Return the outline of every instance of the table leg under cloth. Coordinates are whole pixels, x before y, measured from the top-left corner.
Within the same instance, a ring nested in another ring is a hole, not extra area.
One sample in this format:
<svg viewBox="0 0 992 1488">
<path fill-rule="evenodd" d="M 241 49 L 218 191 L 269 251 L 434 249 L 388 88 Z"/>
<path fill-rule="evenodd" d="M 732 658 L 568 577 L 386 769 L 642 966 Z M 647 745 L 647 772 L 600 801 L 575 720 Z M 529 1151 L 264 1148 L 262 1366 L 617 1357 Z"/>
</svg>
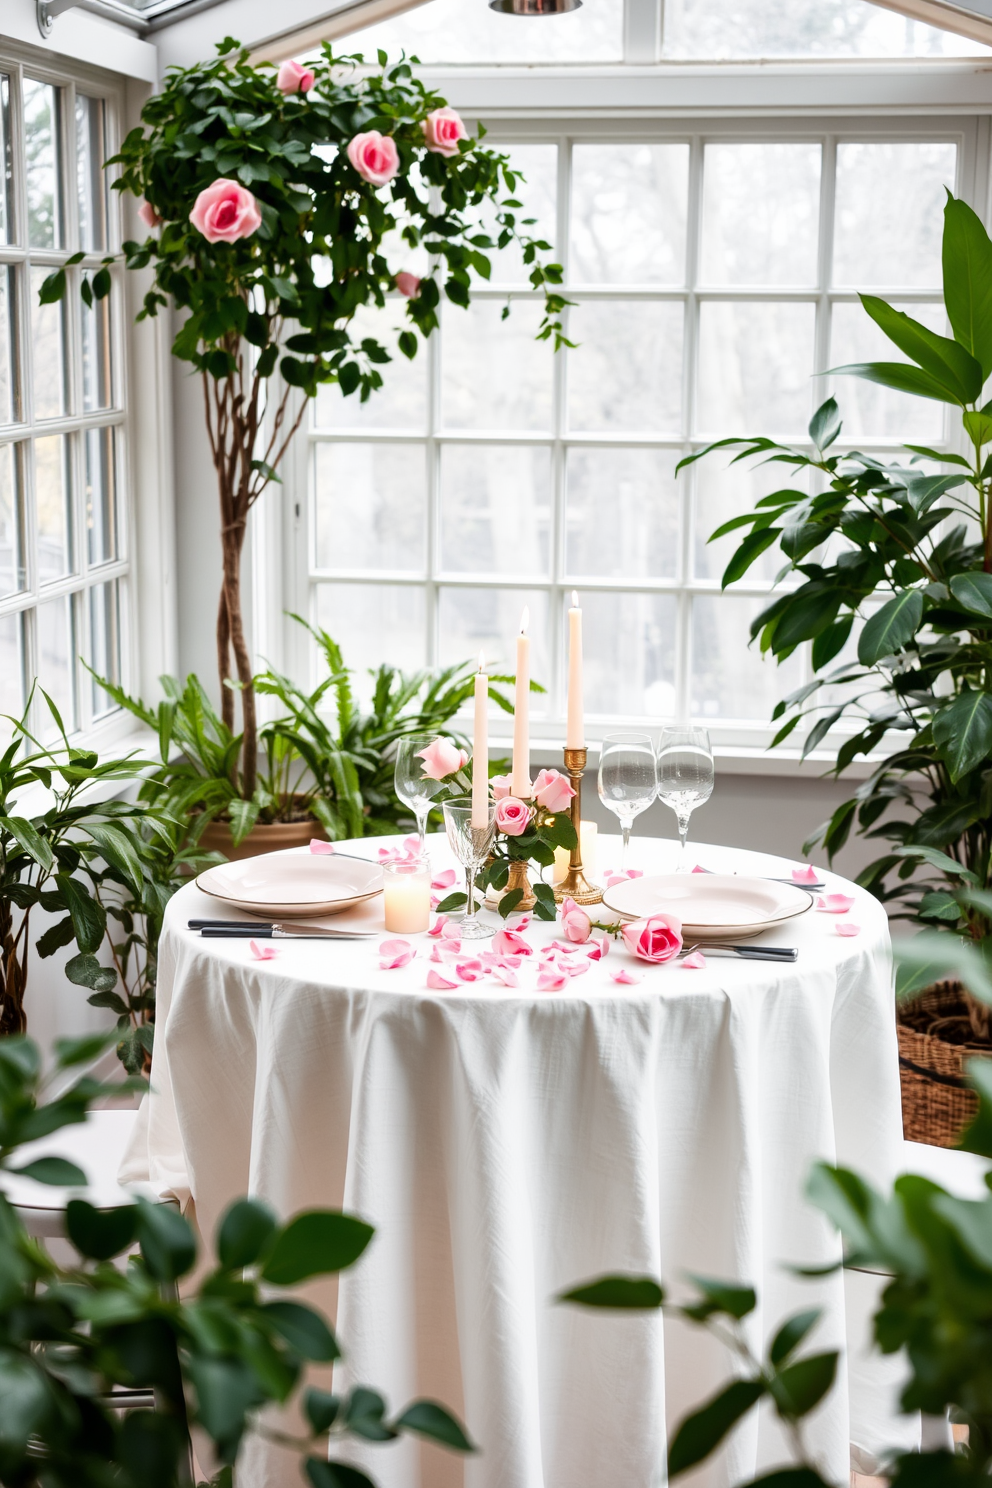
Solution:
<svg viewBox="0 0 992 1488">
<path fill-rule="evenodd" d="M 536 996 L 465 988 L 446 996 L 407 987 L 394 972 L 326 985 L 296 974 L 290 956 L 260 966 L 247 961 L 244 946 L 202 942 L 181 928 L 205 901 L 191 885 L 173 899 L 160 952 L 158 1034 L 141 1141 L 125 1171 L 181 1198 L 192 1192 L 203 1234 L 210 1237 L 227 1202 L 244 1191 L 263 1198 L 283 1215 L 314 1206 L 342 1207 L 369 1219 L 378 1231 L 363 1260 L 341 1279 L 336 1322 L 347 1357 L 340 1382 L 372 1384 L 397 1407 L 416 1394 L 441 1399 L 462 1416 L 483 1451 L 467 1462 L 415 1441 L 341 1451 L 386 1488 L 644 1488 L 660 1481 L 668 1428 L 730 1375 L 728 1356 L 709 1337 L 657 1316 L 594 1314 L 554 1303 L 559 1290 L 609 1269 L 651 1273 L 678 1291 L 687 1271 L 754 1282 L 760 1294 L 752 1341 L 760 1345 L 788 1312 L 818 1304 L 825 1309 L 814 1343 L 854 1350 L 849 1371 L 810 1424 L 809 1439 L 824 1471 L 845 1483 L 852 1443 L 863 1471 L 881 1445 L 913 1442 L 914 1422 L 892 1416 L 897 1363 L 863 1356 L 869 1286 L 840 1274 L 811 1283 L 787 1274 L 787 1263 L 820 1264 L 836 1256 L 837 1237 L 801 1196 L 812 1159 L 837 1159 L 884 1186 L 891 1182 L 901 1151 L 896 1051 L 885 918 L 878 914 L 840 961 L 814 957 L 766 982 L 740 980 L 738 966 L 712 960 L 705 974 L 666 969 L 664 978 L 602 996 Z M 787 1446 L 769 1414 L 750 1420 L 698 1481 L 722 1488 L 789 1459 Z M 240 1488 L 298 1488 L 296 1458 L 256 1442 L 246 1454 Z M 333 1307 L 334 1289 L 322 1284 L 308 1294 Z"/>
</svg>

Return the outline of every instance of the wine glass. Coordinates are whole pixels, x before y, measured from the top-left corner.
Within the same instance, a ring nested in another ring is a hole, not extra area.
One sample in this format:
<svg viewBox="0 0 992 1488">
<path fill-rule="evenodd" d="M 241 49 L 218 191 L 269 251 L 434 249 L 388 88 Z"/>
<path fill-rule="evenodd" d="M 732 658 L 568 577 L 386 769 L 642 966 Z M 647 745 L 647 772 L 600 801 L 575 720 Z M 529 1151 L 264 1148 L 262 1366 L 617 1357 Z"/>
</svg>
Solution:
<svg viewBox="0 0 992 1488">
<path fill-rule="evenodd" d="M 677 871 L 684 872 L 686 865 L 686 842 L 691 814 L 694 809 L 708 800 L 714 788 L 714 763 L 708 732 L 701 728 L 678 727 L 662 729 L 658 757 L 658 796 L 676 814 L 681 845 Z"/>
<path fill-rule="evenodd" d="M 650 736 L 640 733 L 618 733 L 605 736 L 602 744 L 598 775 L 598 790 L 601 802 L 619 818 L 623 840 L 621 871 L 625 869 L 630 833 L 635 817 L 651 805 L 657 790 L 656 762 L 654 749 Z"/>
<path fill-rule="evenodd" d="M 434 740 L 437 736 L 425 733 L 406 736 L 399 741 L 395 760 L 394 783 L 397 797 L 414 812 L 420 843 L 420 856 L 426 857 L 426 824 L 430 809 L 440 790 L 440 782 L 426 777 L 424 773 L 424 762 L 420 755 Z"/>
<path fill-rule="evenodd" d="M 466 872 L 466 912 L 460 926 L 461 939 L 479 939 L 494 935 L 494 928 L 480 922 L 476 916 L 475 879 L 479 869 L 489 856 L 495 836 L 495 801 L 488 802 L 488 825 L 482 829 L 471 826 L 473 809 L 470 796 L 443 802 L 443 812 L 449 845 Z"/>
</svg>

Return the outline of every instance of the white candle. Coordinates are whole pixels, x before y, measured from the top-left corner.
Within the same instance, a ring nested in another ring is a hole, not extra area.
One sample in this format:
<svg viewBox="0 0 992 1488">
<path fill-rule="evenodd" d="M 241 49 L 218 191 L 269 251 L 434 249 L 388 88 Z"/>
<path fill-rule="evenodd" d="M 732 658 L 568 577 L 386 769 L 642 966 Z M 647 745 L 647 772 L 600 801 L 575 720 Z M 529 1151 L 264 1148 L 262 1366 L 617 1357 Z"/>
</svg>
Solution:
<svg viewBox="0 0 992 1488">
<path fill-rule="evenodd" d="M 568 612 L 569 626 L 569 654 L 566 749 L 578 749 L 585 748 L 583 706 L 582 612 L 579 606 L 577 593 L 573 590 L 572 605 Z"/>
<path fill-rule="evenodd" d="M 483 670 L 484 660 L 480 654 L 479 669 L 475 677 L 474 692 L 474 719 L 471 828 L 484 830 L 489 824 L 488 757 L 488 678 Z"/>
<path fill-rule="evenodd" d="M 515 699 L 514 708 L 514 734 L 511 779 L 511 792 L 516 798 L 527 799 L 531 794 L 531 782 L 529 762 L 529 694 L 530 672 L 530 638 L 526 635 L 529 613 L 526 606 L 521 617 L 520 633 L 517 638 Z"/>
<path fill-rule="evenodd" d="M 428 930 L 430 918 L 431 877 L 426 866 L 413 867 L 403 864 L 384 864 L 384 905 L 385 927 L 388 932 L 406 934 L 422 932 Z"/>
<path fill-rule="evenodd" d="M 592 821 L 582 821 L 580 825 L 580 853 L 586 878 L 595 873 L 596 862 L 598 824 Z M 553 870 L 553 883 L 558 884 L 564 880 L 570 864 L 570 850 L 559 846 L 555 851 L 555 860 Z"/>
</svg>

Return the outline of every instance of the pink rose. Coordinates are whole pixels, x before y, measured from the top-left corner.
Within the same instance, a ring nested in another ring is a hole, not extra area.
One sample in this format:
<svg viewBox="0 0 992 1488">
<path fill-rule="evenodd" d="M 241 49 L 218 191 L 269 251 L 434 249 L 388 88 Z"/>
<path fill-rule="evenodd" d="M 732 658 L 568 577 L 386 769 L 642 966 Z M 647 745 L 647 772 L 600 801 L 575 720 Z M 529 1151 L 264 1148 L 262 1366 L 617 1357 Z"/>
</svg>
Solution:
<svg viewBox="0 0 992 1488">
<path fill-rule="evenodd" d="M 468 757 L 466 751 L 457 748 L 449 738 L 439 737 L 423 750 L 418 752 L 417 757 L 424 759 L 423 774 L 426 778 L 439 781 L 456 772 L 467 763 Z"/>
<path fill-rule="evenodd" d="M 250 236 L 260 226 L 262 219 L 255 197 L 244 187 L 234 180 L 219 178 L 200 192 L 190 214 L 190 223 L 210 242 L 231 242 Z"/>
<path fill-rule="evenodd" d="M 155 210 L 151 203 L 144 198 L 138 208 L 138 215 L 140 219 L 150 230 L 156 228 L 162 224 L 163 220 Z"/>
<path fill-rule="evenodd" d="M 431 112 L 422 123 L 427 149 L 432 152 L 451 158 L 459 153 L 458 141 L 467 137 L 467 130 L 462 120 L 456 111 L 448 106 Z"/>
<path fill-rule="evenodd" d="M 395 282 L 398 290 L 405 298 L 416 298 L 419 294 L 421 282 L 419 277 L 407 271 L 401 271 L 395 277 Z"/>
<path fill-rule="evenodd" d="M 563 901 L 561 907 L 561 917 L 563 932 L 568 941 L 581 945 L 589 939 L 591 932 L 591 919 L 571 898 L 566 897 Z"/>
<path fill-rule="evenodd" d="M 556 813 L 564 810 L 576 793 L 566 778 L 556 770 L 541 769 L 534 782 L 533 793 L 537 804 L 550 813 Z"/>
<path fill-rule="evenodd" d="M 508 795 L 497 801 L 495 815 L 496 828 L 508 836 L 520 836 L 526 829 L 530 820 L 530 808 L 526 803 L 511 795 Z"/>
<path fill-rule="evenodd" d="M 673 959 L 682 948 L 681 921 L 672 915 L 659 913 L 623 926 L 622 931 L 623 940 L 629 951 L 640 959 L 659 964 Z"/>
<path fill-rule="evenodd" d="M 498 801 L 510 795 L 511 791 L 511 777 L 508 775 L 490 777 L 490 787 L 492 791 L 494 800 Z"/>
<path fill-rule="evenodd" d="M 314 86 L 315 76 L 313 71 L 304 67 L 298 62 L 294 60 L 287 60 L 280 65 L 276 79 L 276 87 L 285 94 L 306 93 Z"/>
<path fill-rule="evenodd" d="M 348 159 L 361 177 L 372 185 L 383 186 L 395 177 L 399 168 L 399 157 L 395 141 L 389 136 L 384 136 L 378 131 L 374 130 L 356 135 L 347 146 Z"/>
</svg>

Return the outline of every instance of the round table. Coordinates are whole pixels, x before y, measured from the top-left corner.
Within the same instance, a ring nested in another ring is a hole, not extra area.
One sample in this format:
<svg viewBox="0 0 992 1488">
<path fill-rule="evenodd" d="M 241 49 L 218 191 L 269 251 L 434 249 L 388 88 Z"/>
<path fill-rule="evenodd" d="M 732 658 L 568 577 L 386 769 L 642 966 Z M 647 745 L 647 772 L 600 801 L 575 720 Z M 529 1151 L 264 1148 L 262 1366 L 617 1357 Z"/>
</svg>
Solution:
<svg viewBox="0 0 992 1488">
<path fill-rule="evenodd" d="M 668 1429 L 730 1375 L 727 1354 L 708 1337 L 656 1315 L 612 1316 L 555 1304 L 560 1290 L 610 1269 L 654 1274 L 679 1291 L 687 1272 L 752 1282 L 760 1291 L 753 1338 L 758 1344 L 790 1310 L 822 1305 L 817 1347 L 850 1346 L 850 1370 L 814 1418 L 809 1436 L 828 1476 L 845 1481 L 851 1443 L 863 1471 L 880 1444 L 908 1441 L 909 1426 L 890 1417 L 894 1363 L 865 1357 L 866 1280 L 837 1274 L 814 1283 L 791 1276 L 786 1264 L 819 1265 L 837 1256 L 837 1238 L 802 1193 L 813 1160 L 837 1160 L 885 1186 L 898 1170 L 902 1137 L 888 930 L 882 906 L 855 886 L 828 874 L 828 889 L 853 894 L 857 936 L 839 937 L 836 917 L 813 909 L 764 939 L 800 947 L 796 965 L 710 959 L 704 970 L 636 963 L 621 945 L 558 993 L 506 988 L 491 977 L 444 993 L 426 988 L 431 940 L 418 936 L 418 957 L 402 970 L 380 970 L 378 943 L 279 942 L 275 959 L 255 961 L 246 942 L 203 939 L 185 927 L 190 916 L 232 917 L 192 884 L 172 898 L 161 940 L 152 1087 L 122 1176 L 189 1201 L 206 1238 L 234 1196 L 258 1195 L 284 1216 L 311 1206 L 341 1207 L 369 1219 L 378 1231 L 364 1258 L 335 1285 L 317 1284 L 307 1294 L 337 1316 L 347 1382 L 380 1387 L 394 1408 L 417 1394 L 441 1399 L 463 1417 L 482 1454 L 466 1461 L 412 1441 L 345 1452 L 387 1488 L 645 1488 L 659 1481 Z M 772 1418 L 756 1415 L 701 1477 L 714 1484 L 738 1483 L 790 1455 Z M 239 1479 L 247 1488 L 298 1485 L 296 1457 L 254 1441 Z M 697 844 L 691 858 L 712 870 L 787 876 L 794 864 L 763 855 Z M 677 843 L 635 838 L 632 861 L 648 872 L 672 871 Z M 536 948 L 555 937 L 556 927 L 532 920 L 525 933 Z M 436 871 L 453 863 L 441 836 L 429 839 Z M 619 860 L 618 841 L 600 839 L 599 867 Z M 375 858 L 382 838 L 339 846 Z M 642 980 L 619 986 L 609 976 L 623 966 Z"/>
</svg>

